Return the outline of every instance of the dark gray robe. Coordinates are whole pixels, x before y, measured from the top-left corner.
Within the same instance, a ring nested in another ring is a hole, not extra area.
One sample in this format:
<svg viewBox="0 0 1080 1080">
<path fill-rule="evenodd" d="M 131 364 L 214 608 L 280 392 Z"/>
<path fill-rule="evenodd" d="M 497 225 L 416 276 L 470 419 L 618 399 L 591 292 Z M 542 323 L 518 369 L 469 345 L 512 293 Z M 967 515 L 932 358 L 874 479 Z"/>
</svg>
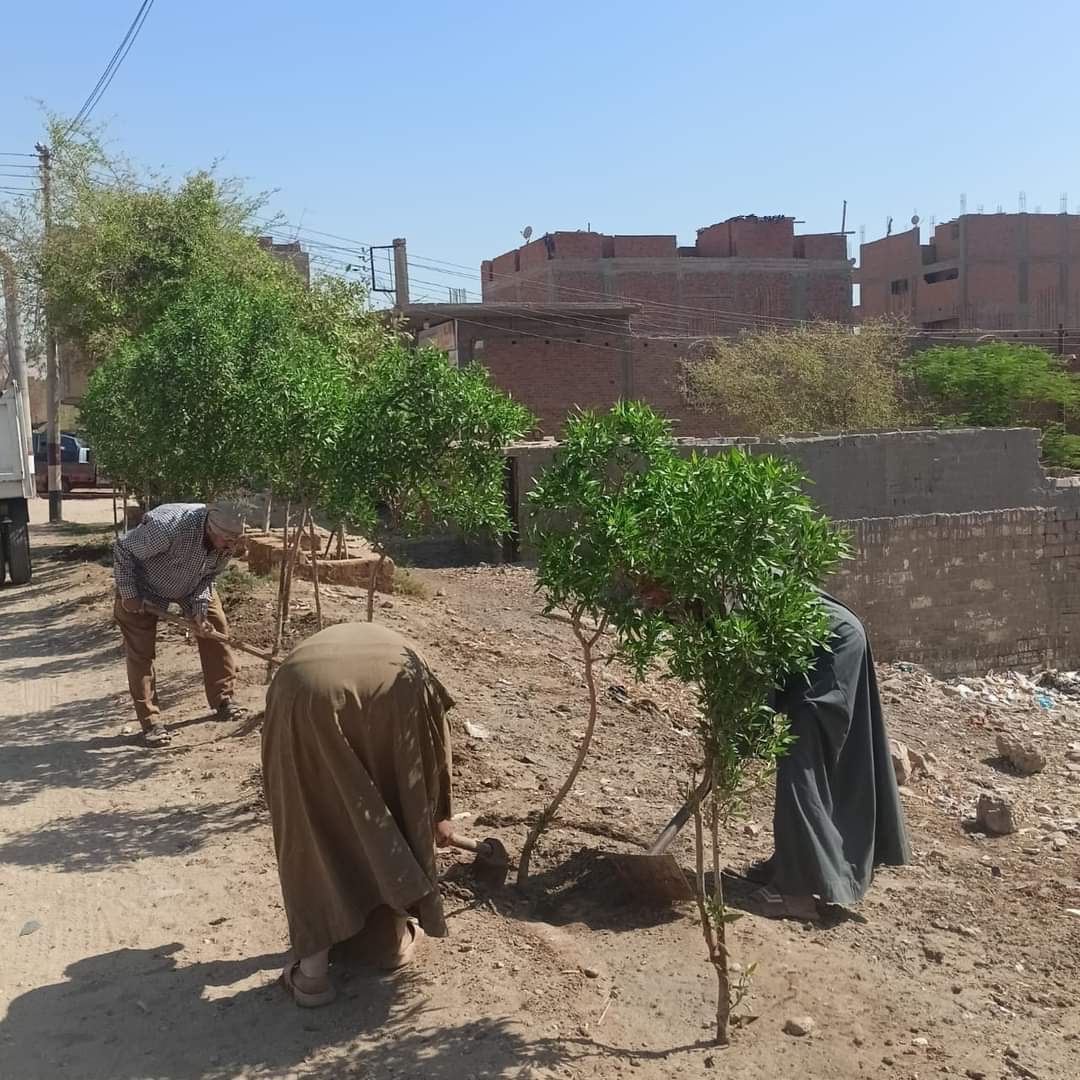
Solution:
<svg viewBox="0 0 1080 1080">
<path fill-rule="evenodd" d="M 860 901 L 870 883 L 875 865 L 902 865 L 910 861 L 910 850 L 877 687 L 871 651 L 864 629 L 855 614 L 832 597 L 822 595 L 832 629 L 831 651 L 821 650 L 809 675 L 791 678 L 774 706 L 789 717 L 796 742 L 778 764 L 774 822 L 775 854 L 772 861 L 772 887 L 782 894 L 796 896 L 817 895 L 829 903 L 848 904 Z"/>
</svg>

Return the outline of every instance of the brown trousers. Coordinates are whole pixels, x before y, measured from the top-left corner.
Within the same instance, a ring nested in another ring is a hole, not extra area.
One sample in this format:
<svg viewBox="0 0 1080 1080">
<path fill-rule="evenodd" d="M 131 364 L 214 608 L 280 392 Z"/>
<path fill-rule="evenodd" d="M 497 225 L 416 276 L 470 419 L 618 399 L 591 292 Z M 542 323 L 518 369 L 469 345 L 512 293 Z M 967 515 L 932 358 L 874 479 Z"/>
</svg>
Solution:
<svg viewBox="0 0 1080 1080">
<path fill-rule="evenodd" d="M 160 715 L 155 672 L 157 616 L 143 612 L 133 613 L 124 610 L 118 594 L 114 606 L 114 617 L 123 638 L 129 688 L 141 726 L 146 730 Z M 236 663 L 232 649 L 222 642 L 202 637 L 196 639 L 199 651 L 204 683 L 208 704 L 214 710 L 225 700 L 231 699 L 235 683 Z M 211 626 L 220 633 L 228 634 L 228 625 L 217 591 L 211 594 L 207 618 Z"/>
</svg>

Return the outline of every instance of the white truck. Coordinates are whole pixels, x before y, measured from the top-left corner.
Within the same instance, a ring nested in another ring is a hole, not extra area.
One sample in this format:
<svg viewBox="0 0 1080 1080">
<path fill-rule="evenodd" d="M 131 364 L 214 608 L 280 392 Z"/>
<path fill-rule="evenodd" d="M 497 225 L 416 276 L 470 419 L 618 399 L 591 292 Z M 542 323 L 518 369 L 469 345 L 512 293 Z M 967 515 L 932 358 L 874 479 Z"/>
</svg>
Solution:
<svg viewBox="0 0 1080 1080">
<path fill-rule="evenodd" d="M 24 430 L 26 411 L 22 406 L 19 386 L 13 385 L 0 394 L 0 586 L 8 577 L 13 585 L 22 585 L 30 582 L 32 572 L 29 533 L 29 501 L 35 497 L 35 474 L 30 431 Z"/>
</svg>

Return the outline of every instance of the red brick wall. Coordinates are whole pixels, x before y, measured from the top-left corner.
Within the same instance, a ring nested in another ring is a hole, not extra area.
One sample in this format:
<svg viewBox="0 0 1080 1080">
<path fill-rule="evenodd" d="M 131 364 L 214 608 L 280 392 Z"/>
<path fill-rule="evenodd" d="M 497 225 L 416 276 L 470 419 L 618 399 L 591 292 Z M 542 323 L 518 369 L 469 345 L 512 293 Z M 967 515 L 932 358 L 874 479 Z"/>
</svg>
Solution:
<svg viewBox="0 0 1080 1080">
<path fill-rule="evenodd" d="M 846 237 L 833 234 L 806 234 L 795 237 L 795 254 L 797 258 L 840 260 L 848 258 L 847 251 Z"/>
<path fill-rule="evenodd" d="M 794 258 L 794 220 L 786 218 L 778 221 L 744 219 L 729 221 L 731 236 L 731 253 L 732 257 L 753 258 Z"/>
<path fill-rule="evenodd" d="M 611 257 L 677 257 L 677 241 L 675 236 L 657 235 L 631 235 L 625 236 L 615 235 L 612 239 Z"/>
<path fill-rule="evenodd" d="M 603 258 L 603 236 L 597 233 L 583 232 L 557 232 L 552 234 L 555 244 L 555 258 Z"/>
<path fill-rule="evenodd" d="M 679 435 L 698 436 L 735 433 L 739 427 L 729 418 L 708 417 L 687 407 L 678 388 L 683 362 L 692 357 L 697 345 L 686 339 L 626 337 L 625 328 L 614 325 L 606 332 L 567 323 L 523 323 L 516 331 L 460 322 L 458 332 L 460 356 L 473 358 L 489 370 L 497 386 L 528 406 L 537 417 L 539 434 L 557 436 L 567 415 L 574 407 L 606 409 L 619 400 L 630 397 L 647 402 L 674 421 Z M 482 350 L 472 348 L 477 338 L 483 341 Z"/>
<path fill-rule="evenodd" d="M 701 257 L 717 257 L 726 258 L 731 256 L 731 235 L 729 222 L 723 222 L 708 227 L 702 230 L 697 234 L 696 247 L 696 254 Z"/>
</svg>

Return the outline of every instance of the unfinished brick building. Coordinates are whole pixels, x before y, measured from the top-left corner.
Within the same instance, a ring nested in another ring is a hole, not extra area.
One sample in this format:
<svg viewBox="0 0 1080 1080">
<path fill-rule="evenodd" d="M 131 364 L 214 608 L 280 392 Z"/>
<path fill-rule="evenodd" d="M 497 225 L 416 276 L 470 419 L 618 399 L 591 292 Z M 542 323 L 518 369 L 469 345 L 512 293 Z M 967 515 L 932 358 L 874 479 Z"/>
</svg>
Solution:
<svg viewBox="0 0 1080 1080">
<path fill-rule="evenodd" d="M 952 221 L 936 226 L 930 243 L 922 244 L 918 227 L 862 245 L 856 278 L 861 292 L 858 318 L 896 314 L 927 330 L 980 329 L 989 331 L 1080 326 L 1080 214 L 964 214 Z"/>
<path fill-rule="evenodd" d="M 729 334 L 771 318 L 802 320 L 820 316 L 848 323 L 851 319 L 852 269 L 847 257 L 845 237 L 835 233 L 796 235 L 791 216 L 739 216 L 698 230 L 694 246 L 679 246 L 675 235 L 605 235 L 593 232 L 554 232 L 481 264 L 483 299 L 488 302 L 567 303 L 624 302 L 639 305 L 635 328 L 648 333 L 699 335 Z"/>
<path fill-rule="evenodd" d="M 722 423 L 687 408 L 678 385 L 684 361 L 693 357 L 706 338 L 821 316 L 850 323 L 852 275 L 844 237 L 838 234 L 795 235 L 792 217 L 737 217 L 699 230 L 693 247 L 679 247 L 675 236 L 608 236 L 592 232 L 555 232 L 482 264 L 483 302 L 478 304 L 415 304 L 406 311 L 416 337 L 446 350 L 456 362 L 479 361 L 490 370 L 497 384 L 533 409 L 543 434 L 558 435 L 567 414 L 576 407 L 605 409 L 622 398 L 643 399 L 674 420 L 680 435 L 723 434 Z"/>
<path fill-rule="evenodd" d="M 686 405 L 678 386 L 683 361 L 696 354 L 699 338 L 651 334 L 637 328 L 641 305 L 612 303 L 474 303 L 470 304 L 413 304 L 405 311 L 416 340 L 444 350 L 455 363 L 479 362 L 490 371 L 496 384 L 529 407 L 538 418 L 539 433 L 557 436 L 568 413 L 577 408 L 607 409 L 620 399 L 643 399 L 673 420 L 681 435 L 710 435 L 724 432 L 716 418 L 695 412 Z"/>
</svg>

